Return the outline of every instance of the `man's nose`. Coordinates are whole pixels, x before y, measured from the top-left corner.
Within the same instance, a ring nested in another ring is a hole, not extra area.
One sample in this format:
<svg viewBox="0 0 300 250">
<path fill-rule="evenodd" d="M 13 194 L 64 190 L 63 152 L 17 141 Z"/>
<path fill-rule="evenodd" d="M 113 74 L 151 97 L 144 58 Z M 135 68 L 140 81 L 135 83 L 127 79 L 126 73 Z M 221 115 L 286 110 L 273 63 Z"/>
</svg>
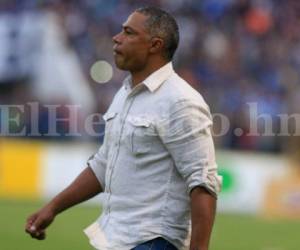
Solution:
<svg viewBox="0 0 300 250">
<path fill-rule="evenodd" d="M 115 37 L 114 35 L 112 39 L 114 43 L 119 44 L 121 42 L 120 37 L 120 33 L 116 34 Z"/>
</svg>

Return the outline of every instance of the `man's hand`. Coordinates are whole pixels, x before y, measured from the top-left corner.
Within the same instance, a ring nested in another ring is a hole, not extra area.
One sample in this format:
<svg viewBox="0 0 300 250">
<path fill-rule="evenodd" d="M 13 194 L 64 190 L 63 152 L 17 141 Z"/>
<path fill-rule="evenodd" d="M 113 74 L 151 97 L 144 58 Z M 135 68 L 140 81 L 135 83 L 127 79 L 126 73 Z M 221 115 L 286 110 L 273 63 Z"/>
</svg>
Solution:
<svg viewBox="0 0 300 250">
<path fill-rule="evenodd" d="M 45 239 L 46 235 L 45 230 L 53 221 L 56 215 L 73 206 L 89 199 L 102 192 L 102 187 L 91 168 L 88 167 L 82 171 L 82 172 L 67 188 L 60 193 L 49 203 L 37 212 L 28 217 L 27 222 L 25 227 L 25 231 L 31 235 L 31 237 L 41 240 Z"/>
<path fill-rule="evenodd" d="M 35 238 L 39 240 L 43 240 L 46 238 L 46 234 L 45 230 L 53 221 L 55 217 L 55 214 L 49 205 L 42 208 L 42 209 L 28 217 L 27 222 L 25 227 L 25 231 L 29 234 L 30 234 L 32 238 Z"/>
</svg>

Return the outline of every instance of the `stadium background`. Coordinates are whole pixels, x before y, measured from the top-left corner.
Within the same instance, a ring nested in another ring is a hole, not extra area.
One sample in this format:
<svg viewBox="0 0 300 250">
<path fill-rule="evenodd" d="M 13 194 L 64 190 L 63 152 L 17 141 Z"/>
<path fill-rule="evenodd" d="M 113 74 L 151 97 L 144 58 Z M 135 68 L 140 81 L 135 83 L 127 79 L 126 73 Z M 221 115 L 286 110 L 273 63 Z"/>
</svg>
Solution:
<svg viewBox="0 0 300 250">
<path fill-rule="evenodd" d="M 298 234 L 300 223 L 300 162 L 299 152 L 300 142 L 297 119 L 289 121 L 289 134 L 278 136 L 282 128 L 277 114 L 300 114 L 300 3 L 296 0 L 153 0 L 149 1 L 119 0 L 82 0 L 74 1 L 2 0 L 0 4 L 0 195 L 0 245 L 3 250 L 40 249 L 91 249 L 81 231 L 99 215 L 100 208 L 95 199 L 85 205 L 73 209 L 58 217 L 56 222 L 49 231 L 49 239 L 44 242 L 32 241 L 23 231 L 25 220 L 28 215 L 68 184 L 85 166 L 86 159 L 94 152 L 101 143 L 103 131 L 103 121 L 94 127 L 95 136 L 86 130 L 85 122 L 91 113 L 104 113 L 126 74 L 117 70 L 113 63 L 111 37 L 119 31 L 128 14 L 137 7 L 150 4 L 162 7 L 174 14 L 179 23 L 181 36 L 180 46 L 174 61 L 174 66 L 178 73 L 203 95 L 210 106 L 213 114 L 221 114 L 229 118 L 230 124 L 228 131 L 221 136 L 222 123 L 218 119 L 214 120 L 215 142 L 217 150 L 217 159 L 224 182 L 219 201 L 219 210 L 212 240 L 211 250 L 298 250 L 300 245 Z M 77 115 L 66 121 L 57 121 L 57 134 L 45 136 L 49 131 L 49 105 L 56 105 L 58 118 L 70 117 L 70 111 L 66 105 L 79 105 Z M 249 135 L 252 117 L 249 112 L 249 103 L 257 104 L 257 124 L 260 135 Z M 266 116 L 270 117 L 274 135 L 266 136 Z M 69 136 L 71 124 L 77 124 L 79 135 Z M 109 64 L 95 64 L 98 60 Z"/>
</svg>

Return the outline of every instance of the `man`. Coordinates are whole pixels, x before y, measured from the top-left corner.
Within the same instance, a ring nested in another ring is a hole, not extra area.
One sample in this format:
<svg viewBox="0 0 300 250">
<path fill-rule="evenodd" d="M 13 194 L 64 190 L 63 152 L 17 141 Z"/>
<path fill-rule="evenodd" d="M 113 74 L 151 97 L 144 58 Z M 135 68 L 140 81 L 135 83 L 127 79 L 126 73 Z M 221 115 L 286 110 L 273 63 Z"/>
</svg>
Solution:
<svg viewBox="0 0 300 250">
<path fill-rule="evenodd" d="M 91 244 L 97 249 L 104 250 L 183 249 L 188 245 L 190 250 L 207 250 L 214 220 L 217 194 L 220 186 L 214 155 L 214 148 L 210 128 L 212 123 L 208 107 L 201 96 L 173 71 L 171 61 L 179 40 L 178 27 L 174 18 L 164 11 L 153 7 L 146 7 L 134 11 L 123 25 L 122 31 L 113 38 L 115 62 L 118 68 L 129 71 L 130 75 L 124 82 L 104 117 L 106 124 L 106 132 L 103 144 L 98 151 L 88 162 L 88 166 L 73 183 L 38 212 L 29 217 L 25 230 L 33 237 L 39 239 L 45 239 L 45 230 L 51 223 L 57 214 L 72 206 L 101 193 L 103 197 L 103 211 L 100 219 L 85 230 L 90 239 Z M 190 218 L 192 230 L 190 234 Z"/>
</svg>

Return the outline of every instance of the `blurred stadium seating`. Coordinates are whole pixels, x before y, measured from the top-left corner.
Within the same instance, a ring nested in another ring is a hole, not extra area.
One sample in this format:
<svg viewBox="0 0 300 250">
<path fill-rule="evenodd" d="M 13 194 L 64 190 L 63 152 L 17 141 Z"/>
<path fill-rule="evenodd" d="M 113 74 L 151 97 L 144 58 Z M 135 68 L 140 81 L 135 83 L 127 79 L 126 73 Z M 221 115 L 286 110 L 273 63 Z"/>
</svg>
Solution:
<svg viewBox="0 0 300 250">
<path fill-rule="evenodd" d="M 174 62 L 176 70 L 195 88 L 200 91 L 210 106 L 213 113 L 222 113 L 230 119 L 230 128 L 227 133 L 215 139 L 217 147 L 224 148 L 280 152 L 299 146 L 299 139 L 285 136 L 246 136 L 249 129 L 249 103 L 257 102 L 259 114 L 269 114 L 272 118 L 272 129 L 276 134 L 280 129 L 277 115 L 283 113 L 290 114 L 299 113 L 300 101 L 299 81 L 300 51 L 299 45 L 300 37 L 298 30 L 300 20 L 298 19 L 299 2 L 291 0 L 284 1 L 272 0 L 256 1 L 252 0 L 174 1 L 168 0 L 154 1 L 100 1 L 63 1 L 58 0 L 40 1 L 31 0 L 17 1 L 1 1 L 0 30 L 2 34 L 0 40 L 1 55 L 0 70 L 0 99 L 2 104 L 26 102 L 36 100 L 45 104 L 79 104 L 83 106 L 82 117 L 91 112 L 104 113 L 120 85 L 125 73 L 114 69 L 114 74 L 109 84 L 95 84 L 90 75 L 90 67 L 98 60 L 105 60 L 113 65 L 111 37 L 120 31 L 120 25 L 131 11 L 144 4 L 151 4 L 163 7 L 175 15 L 179 23 L 181 35 L 180 46 Z M 245 132 L 242 136 L 235 133 L 235 128 L 241 128 Z M 40 124 L 47 123 L 46 114 L 42 114 Z M 219 130 L 221 125 L 215 118 L 215 131 Z M 291 122 L 290 127 L 292 133 L 297 125 Z"/>
</svg>

